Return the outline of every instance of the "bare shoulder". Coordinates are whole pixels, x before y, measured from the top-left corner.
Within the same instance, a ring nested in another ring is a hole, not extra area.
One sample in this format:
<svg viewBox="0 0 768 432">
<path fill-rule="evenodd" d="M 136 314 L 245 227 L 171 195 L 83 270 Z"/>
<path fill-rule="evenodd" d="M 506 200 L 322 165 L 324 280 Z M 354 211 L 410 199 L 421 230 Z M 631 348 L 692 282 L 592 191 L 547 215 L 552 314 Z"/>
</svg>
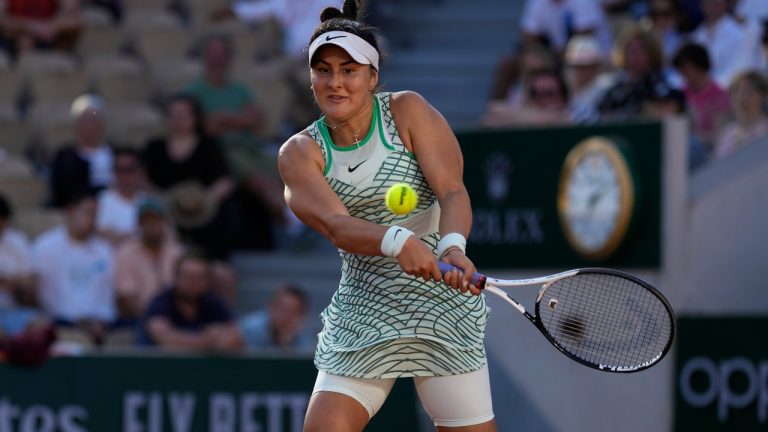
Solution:
<svg viewBox="0 0 768 432">
<path fill-rule="evenodd" d="M 439 112 L 419 93 L 411 91 L 392 92 L 390 105 L 394 119 L 401 136 L 404 140 L 407 147 L 411 150 L 410 141 L 411 130 L 415 128 L 417 129 L 426 125 L 433 125 L 441 119 Z"/>
<path fill-rule="evenodd" d="M 416 92 L 408 90 L 408 91 L 393 92 L 391 95 L 391 106 L 394 111 L 399 112 L 409 112 L 426 108 L 430 105 L 423 96 Z"/>
<path fill-rule="evenodd" d="M 279 151 L 279 158 L 309 157 L 315 154 L 321 155 L 321 153 L 317 142 L 313 139 L 304 131 L 296 134 L 289 138 L 281 147 Z"/>
<path fill-rule="evenodd" d="M 317 142 L 308 135 L 305 130 L 292 136 L 281 146 L 278 156 L 278 163 L 281 174 L 285 175 L 286 171 L 291 167 L 300 167 L 303 169 L 311 165 L 315 165 L 322 169 L 324 163 L 322 153 Z"/>
</svg>

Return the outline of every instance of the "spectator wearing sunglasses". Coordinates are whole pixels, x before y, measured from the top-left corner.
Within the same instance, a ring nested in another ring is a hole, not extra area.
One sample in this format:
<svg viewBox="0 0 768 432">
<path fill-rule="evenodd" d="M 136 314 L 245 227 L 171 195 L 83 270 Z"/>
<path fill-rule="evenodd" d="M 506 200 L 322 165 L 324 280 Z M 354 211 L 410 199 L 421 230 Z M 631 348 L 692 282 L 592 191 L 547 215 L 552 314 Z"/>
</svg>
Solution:
<svg viewBox="0 0 768 432">
<path fill-rule="evenodd" d="M 684 13 L 683 7 L 679 0 L 650 0 L 649 5 L 647 19 L 647 23 L 651 29 L 656 35 L 661 43 L 664 56 L 666 62 L 670 62 L 677 50 L 683 43 L 685 36 L 682 31 L 685 25 L 686 17 Z"/>
<path fill-rule="evenodd" d="M 502 127 L 518 125 L 543 125 L 567 123 L 571 120 L 570 112 L 568 103 L 569 99 L 568 89 L 564 79 L 559 72 L 552 70 L 543 70 L 534 73 L 528 81 L 525 100 L 520 107 L 507 104 L 497 104 L 490 106 L 481 123 L 487 127 Z"/>
</svg>

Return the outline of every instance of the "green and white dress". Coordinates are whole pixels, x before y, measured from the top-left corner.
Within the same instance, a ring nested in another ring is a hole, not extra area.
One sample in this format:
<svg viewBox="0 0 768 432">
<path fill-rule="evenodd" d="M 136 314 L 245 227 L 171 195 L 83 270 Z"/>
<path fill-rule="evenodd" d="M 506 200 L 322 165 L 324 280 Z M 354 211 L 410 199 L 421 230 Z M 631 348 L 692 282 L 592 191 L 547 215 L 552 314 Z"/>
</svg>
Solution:
<svg viewBox="0 0 768 432">
<path fill-rule="evenodd" d="M 404 273 L 395 258 L 352 254 L 340 249 L 342 261 L 341 280 L 329 306 L 321 314 L 323 326 L 315 356 L 316 367 L 330 374 L 366 378 L 386 378 L 454 375 L 477 370 L 486 363 L 483 341 L 488 312 L 483 296 L 464 294 L 441 283 L 427 282 Z M 408 228 L 434 249 L 439 241 L 438 227 L 440 215 L 439 205 L 422 172 L 414 155 L 405 148 L 397 132 L 390 109 L 390 93 L 376 94 L 371 127 L 366 138 L 355 147 L 336 147 L 333 142 L 322 117 L 306 130 L 320 146 L 326 160 L 325 179 L 345 205 L 351 215 L 382 225 L 398 225 Z M 398 217 L 385 207 L 384 195 L 391 185 L 400 182 L 409 183 L 419 195 L 418 207 L 408 215 Z"/>
</svg>

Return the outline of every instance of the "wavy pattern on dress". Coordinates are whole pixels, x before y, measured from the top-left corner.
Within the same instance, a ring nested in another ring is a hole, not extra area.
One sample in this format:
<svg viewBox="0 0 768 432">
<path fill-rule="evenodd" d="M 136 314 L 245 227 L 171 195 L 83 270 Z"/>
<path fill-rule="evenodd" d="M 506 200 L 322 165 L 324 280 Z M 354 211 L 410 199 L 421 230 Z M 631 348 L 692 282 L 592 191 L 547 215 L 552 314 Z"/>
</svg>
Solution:
<svg viewBox="0 0 768 432">
<path fill-rule="evenodd" d="M 485 364 L 483 341 L 488 311 L 483 297 L 463 294 L 440 283 L 426 282 L 402 272 L 396 259 L 378 256 L 363 256 L 341 251 L 342 267 L 340 284 L 329 305 L 322 313 L 323 330 L 320 334 L 315 360 L 317 367 L 332 374 L 370 378 L 413 376 L 451 375 L 476 370 Z M 358 187 L 327 175 L 326 180 L 352 215 L 381 225 L 393 225 L 413 215 L 430 209 L 437 200 L 415 158 L 404 146 L 396 131 L 389 106 L 389 94 L 381 94 L 377 96 L 382 118 L 374 123 L 379 130 L 373 132 L 374 145 L 385 147 L 389 153 L 379 167 L 360 167 L 375 170 L 372 182 Z M 389 186 L 398 182 L 409 183 L 420 196 L 419 205 L 411 215 L 396 216 L 386 208 L 383 198 Z M 315 123 L 308 131 L 318 143 L 327 161 L 333 160 Z M 434 250 L 440 237 L 436 231 L 421 238 Z"/>
<path fill-rule="evenodd" d="M 318 349 L 315 358 L 315 363 L 318 368 L 338 375 L 365 378 L 393 378 L 423 376 L 442 376 L 453 375 L 475 371 L 486 364 L 485 350 L 459 351 L 434 341 L 411 338 L 400 338 L 381 343 L 363 350 L 344 352 L 329 351 Z"/>
</svg>

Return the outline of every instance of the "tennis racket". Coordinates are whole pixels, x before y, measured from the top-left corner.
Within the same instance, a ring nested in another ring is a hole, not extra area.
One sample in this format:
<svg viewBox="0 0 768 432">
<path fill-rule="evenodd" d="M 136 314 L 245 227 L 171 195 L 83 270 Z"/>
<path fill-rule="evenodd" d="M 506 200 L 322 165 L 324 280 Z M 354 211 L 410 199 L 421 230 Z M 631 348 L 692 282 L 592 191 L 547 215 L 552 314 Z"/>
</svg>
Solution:
<svg viewBox="0 0 768 432">
<path fill-rule="evenodd" d="M 644 281 L 632 275 L 616 270 L 600 268 L 583 268 L 537 278 L 514 280 L 494 279 L 478 273 L 473 274 L 472 283 L 479 289 L 495 294 L 510 304 L 521 313 L 560 351 L 570 358 L 586 366 L 603 371 L 621 373 L 637 372 L 648 368 L 659 362 L 670 350 L 675 332 L 675 322 L 674 313 L 667 299 L 656 289 Z M 542 284 L 535 305 L 535 314 L 531 314 L 517 301 L 506 293 L 502 288 Z M 456 268 L 439 261 L 441 272 L 445 273 Z"/>
</svg>

